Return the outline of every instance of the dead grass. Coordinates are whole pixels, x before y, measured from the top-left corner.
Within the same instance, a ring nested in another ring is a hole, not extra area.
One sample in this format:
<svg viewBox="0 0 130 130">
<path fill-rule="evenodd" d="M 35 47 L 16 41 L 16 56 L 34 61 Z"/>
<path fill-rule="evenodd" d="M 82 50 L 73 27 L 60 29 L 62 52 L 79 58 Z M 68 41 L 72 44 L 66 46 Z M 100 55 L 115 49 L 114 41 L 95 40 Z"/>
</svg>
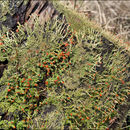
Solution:
<svg viewBox="0 0 130 130">
<path fill-rule="evenodd" d="M 59 1 L 68 7 L 74 9 L 79 13 L 84 13 L 90 20 L 95 21 L 102 27 L 107 30 L 112 32 L 112 33 L 117 35 L 118 37 L 123 39 L 126 44 L 130 44 L 130 23 L 130 1 L 126 0 L 121 1 L 121 0 L 106 1 L 90 0 L 92 1 L 86 0 L 67 0 L 65 1 L 61 0 Z"/>
</svg>

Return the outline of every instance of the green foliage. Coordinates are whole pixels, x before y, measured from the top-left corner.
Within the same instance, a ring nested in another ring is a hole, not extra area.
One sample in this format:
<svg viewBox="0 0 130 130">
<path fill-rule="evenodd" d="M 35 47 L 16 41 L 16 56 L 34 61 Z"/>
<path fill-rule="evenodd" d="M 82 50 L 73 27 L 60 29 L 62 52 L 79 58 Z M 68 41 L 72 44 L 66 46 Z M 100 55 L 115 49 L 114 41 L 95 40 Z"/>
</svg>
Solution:
<svg viewBox="0 0 130 130">
<path fill-rule="evenodd" d="M 121 104 L 127 103 L 129 92 L 128 72 L 129 66 L 128 64 L 129 56 L 126 51 L 105 39 L 96 29 L 96 31 L 92 28 L 84 26 L 81 28 L 74 28 L 76 22 L 70 26 L 62 20 L 55 19 L 46 23 L 45 26 L 41 26 L 36 16 L 33 29 L 29 28 L 27 24 L 23 26 L 19 24 L 17 32 L 7 32 L 4 34 L 0 34 L 1 38 L 0 51 L 0 61 L 8 60 L 8 67 L 4 72 L 2 77 L 0 80 L 0 86 L 4 86 L 6 88 L 2 93 L 3 97 L 0 98 L 0 107 L 6 111 L 10 117 L 12 112 L 13 114 L 12 119 L 8 119 L 0 120 L 0 127 L 8 129 L 10 128 L 23 129 L 27 128 L 38 129 L 42 128 L 45 129 L 62 129 L 66 128 L 73 129 L 100 129 L 105 129 L 109 126 L 112 119 L 120 117 L 118 111 Z"/>
</svg>

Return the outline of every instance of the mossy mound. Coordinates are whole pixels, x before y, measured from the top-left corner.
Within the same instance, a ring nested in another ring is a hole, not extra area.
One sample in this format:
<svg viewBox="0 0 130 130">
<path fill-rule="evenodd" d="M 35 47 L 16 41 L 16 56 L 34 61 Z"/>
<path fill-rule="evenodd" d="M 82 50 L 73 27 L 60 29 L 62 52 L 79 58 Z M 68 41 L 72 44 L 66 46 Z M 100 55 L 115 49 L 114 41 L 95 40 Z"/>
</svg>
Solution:
<svg viewBox="0 0 130 130">
<path fill-rule="evenodd" d="M 19 24 L 17 32 L 7 32 L 3 38 L 1 35 L 0 56 L 0 61 L 8 60 L 8 67 L 4 72 L 2 77 L 0 80 L 0 86 L 5 89 L 2 90 L 0 100 L 0 107 L 2 111 L 0 114 L 0 128 L 4 128 L 23 129 L 27 128 L 36 129 L 93 129 L 122 128 L 125 118 L 128 114 L 129 104 L 129 50 L 120 45 L 120 41 L 114 39 L 114 36 L 110 37 L 107 33 L 102 31 L 99 27 L 95 27 L 89 20 L 86 20 L 74 12 L 66 9 L 57 3 L 53 3 L 55 8 L 62 14 L 62 17 L 58 17 L 47 22 L 42 26 L 39 22 L 38 15 L 35 19 L 33 30 L 27 24 L 23 25 Z"/>
</svg>

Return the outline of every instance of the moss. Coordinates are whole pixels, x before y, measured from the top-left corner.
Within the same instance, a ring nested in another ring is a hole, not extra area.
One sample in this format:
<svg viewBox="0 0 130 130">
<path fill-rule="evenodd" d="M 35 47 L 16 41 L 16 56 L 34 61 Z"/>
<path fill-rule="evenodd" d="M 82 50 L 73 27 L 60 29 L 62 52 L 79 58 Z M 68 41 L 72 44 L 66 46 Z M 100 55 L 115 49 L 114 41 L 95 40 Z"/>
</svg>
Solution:
<svg viewBox="0 0 130 130">
<path fill-rule="evenodd" d="M 65 15 L 66 18 L 68 23 L 70 23 L 72 28 L 74 29 L 72 30 L 81 31 L 82 33 L 82 30 L 94 29 L 95 31 L 99 32 L 102 36 L 106 38 L 111 42 L 118 46 L 122 46 L 125 47 L 126 50 L 130 51 L 130 49 L 129 45 L 128 45 L 123 42 L 123 38 L 122 41 L 117 37 L 108 31 L 101 28 L 98 24 L 93 21 L 91 21 L 86 17 L 82 14 L 76 13 L 73 9 L 69 9 L 66 7 L 62 5 L 55 1 L 54 2 L 55 8 Z"/>
<path fill-rule="evenodd" d="M 64 21 L 56 19 L 51 21 L 48 21 L 44 27 L 40 25 L 38 19 L 36 19 L 33 30 L 31 29 L 25 23 L 25 27 L 19 24 L 17 33 L 12 32 L 4 38 L 4 43 L 0 48 L 0 59 L 7 58 L 8 60 L 8 69 L 4 71 L 4 74 L 0 81 L 0 86 L 8 86 L 2 93 L 3 97 L 0 98 L 0 104 L 5 111 L 8 110 L 8 114 L 13 118 L 8 118 L 9 122 L 8 128 L 28 128 L 29 125 L 32 129 L 39 128 L 44 124 L 43 128 L 48 129 L 63 129 L 67 128 L 74 129 L 94 129 L 92 128 L 101 129 L 106 129 L 110 124 L 109 120 L 114 119 L 119 117 L 119 112 L 121 104 L 127 102 L 127 97 L 129 94 L 128 90 L 129 90 L 128 86 L 129 56 L 127 51 L 113 42 L 98 28 L 94 27 L 92 23 L 88 20 L 79 16 L 74 12 L 66 9 L 59 5 L 55 5 L 59 11 L 63 12 L 67 20 L 71 25 L 64 30 L 65 34 L 63 37 L 62 29 Z M 5 96 L 9 96 L 7 100 Z M 1 120 L 1 124 L 5 121 Z M 5 49 L 4 54 L 2 49 Z M 12 119 L 15 122 L 11 123 Z M 19 115 L 21 111 L 22 116 Z M 11 114 L 14 113 L 14 116 Z"/>
</svg>

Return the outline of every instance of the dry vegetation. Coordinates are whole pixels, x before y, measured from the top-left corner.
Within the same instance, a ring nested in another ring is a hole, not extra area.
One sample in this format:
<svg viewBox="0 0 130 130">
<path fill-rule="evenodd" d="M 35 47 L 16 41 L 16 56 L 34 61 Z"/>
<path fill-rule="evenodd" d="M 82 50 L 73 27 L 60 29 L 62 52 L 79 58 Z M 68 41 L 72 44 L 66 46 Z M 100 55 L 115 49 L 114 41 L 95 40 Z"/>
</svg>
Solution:
<svg viewBox="0 0 130 130">
<path fill-rule="evenodd" d="M 124 39 L 124 41 L 128 42 L 130 39 L 130 1 L 126 0 L 105 0 L 107 1 L 99 0 L 100 1 L 96 0 L 64 0 L 66 1 L 61 0 L 59 1 L 68 7 L 76 10 L 77 12 L 82 13 L 83 13 L 92 20 L 96 21 L 99 25 L 105 29 L 109 30 L 110 31 L 120 37 Z M 130 43 L 126 43 L 126 44 L 130 44 Z"/>
</svg>

